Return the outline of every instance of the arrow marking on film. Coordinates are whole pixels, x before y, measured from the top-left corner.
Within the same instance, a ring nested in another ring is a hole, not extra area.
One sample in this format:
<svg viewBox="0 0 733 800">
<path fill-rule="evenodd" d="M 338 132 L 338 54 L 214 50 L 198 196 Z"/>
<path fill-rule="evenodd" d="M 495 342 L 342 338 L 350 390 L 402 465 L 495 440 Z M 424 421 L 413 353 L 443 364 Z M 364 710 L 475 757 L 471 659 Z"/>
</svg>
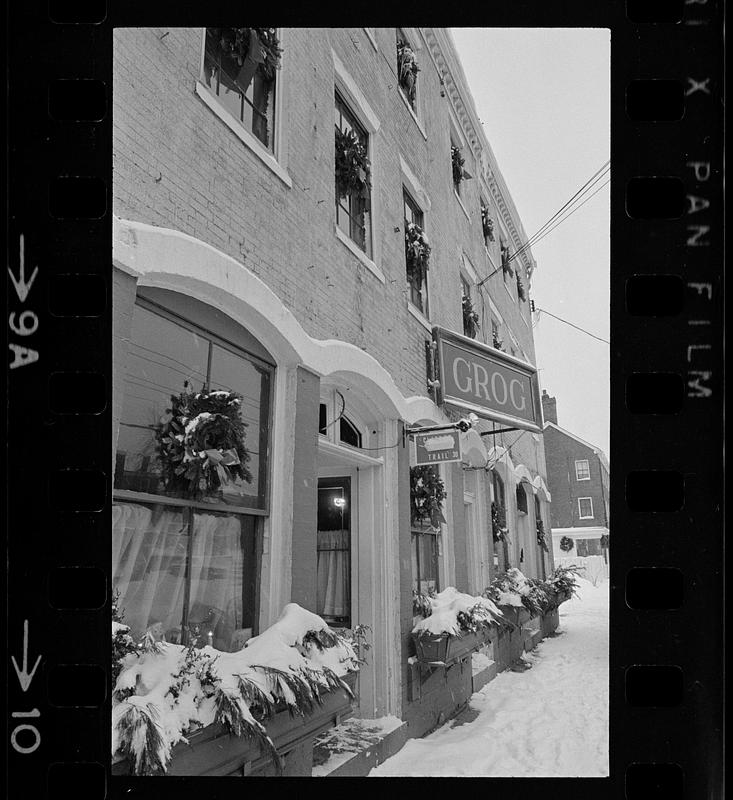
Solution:
<svg viewBox="0 0 733 800">
<path fill-rule="evenodd" d="M 12 655 L 11 659 L 23 692 L 27 691 L 42 657 L 39 655 L 30 673 L 27 672 L 28 662 L 28 628 L 29 624 L 27 618 L 24 622 L 23 656 L 22 663 L 22 671 L 19 667 L 15 659 Z"/>
<path fill-rule="evenodd" d="M 38 271 L 36 266 L 27 283 L 25 280 L 24 245 L 24 237 L 22 233 L 20 236 L 20 252 L 19 275 L 17 279 L 9 266 L 8 272 L 12 281 L 20 302 L 25 302 Z"/>
</svg>

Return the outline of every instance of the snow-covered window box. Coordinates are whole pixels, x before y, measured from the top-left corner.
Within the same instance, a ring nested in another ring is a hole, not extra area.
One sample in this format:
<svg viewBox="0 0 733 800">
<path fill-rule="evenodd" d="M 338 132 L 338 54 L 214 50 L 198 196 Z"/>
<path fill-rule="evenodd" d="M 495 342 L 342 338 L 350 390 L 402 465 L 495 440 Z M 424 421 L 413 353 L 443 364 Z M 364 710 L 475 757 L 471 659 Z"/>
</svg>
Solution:
<svg viewBox="0 0 733 800">
<path fill-rule="evenodd" d="M 246 764 L 281 766 L 280 752 L 334 724 L 335 718 L 349 710 L 363 637 L 358 631 L 339 633 L 329 628 L 320 617 L 292 603 L 287 605 L 276 623 L 235 652 L 221 652 L 210 646 L 186 647 L 148 639 L 136 645 L 128 641 L 129 651 L 117 661 L 120 668 L 113 691 L 112 722 L 112 755 L 116 774 L 230 775 L 241 774 Z M 113 624 L 113 646 L 130 631 L 119 617 Z"/>
<path fill-rule="evenodd" d="M 461 660 L 497 636 L 499 626 L 508 624 L 494 602 L 486 597 L 469 595 L 458 591 L 452 586 L 439 593 L 426 596 L 421 613 L 422 618 L 414 625 L 412 633 L 418 661 L 429 666 L 446 666 Z"/>
</svg>

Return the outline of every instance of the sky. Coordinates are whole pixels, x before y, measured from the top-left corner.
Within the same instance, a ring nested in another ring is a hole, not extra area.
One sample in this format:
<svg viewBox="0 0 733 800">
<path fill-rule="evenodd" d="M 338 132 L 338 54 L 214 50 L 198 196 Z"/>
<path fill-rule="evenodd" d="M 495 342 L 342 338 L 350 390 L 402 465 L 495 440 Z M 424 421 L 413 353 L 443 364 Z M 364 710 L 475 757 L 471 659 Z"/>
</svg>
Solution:
<svg viewBox="0 0 733 800">
<path fill-rule="evenodd" d="M 610 30 L 598 28 L 451 28 L 452 33 L 481 122 L 528 236 L 535 234 L 610 158 Z M 531 249 L 537 265 L 529 292 L 537 307 L 562 318 L 603 339 L 609 340 L 610 226 L 610 185 L 604 187 Z M 533 314 L 536 355 L 541 387 L 557 399 L 558 424 L 609 454 L 609 346 L 542 313 Z M 579 202 L 583 201 L 608 179 L 603 176 Z"/>
</svg>

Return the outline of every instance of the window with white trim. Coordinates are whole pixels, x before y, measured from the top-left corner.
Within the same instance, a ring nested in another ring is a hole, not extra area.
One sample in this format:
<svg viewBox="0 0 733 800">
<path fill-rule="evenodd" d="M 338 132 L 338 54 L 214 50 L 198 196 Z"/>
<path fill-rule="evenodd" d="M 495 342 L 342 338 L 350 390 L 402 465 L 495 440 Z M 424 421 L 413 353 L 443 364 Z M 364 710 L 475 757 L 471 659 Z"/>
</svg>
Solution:
<svg viewBox="0 0 733 800">
<path fill-rule="evenodd" d="M 225 111 L 233 117 L 269 151 L 274 154 L 275 95 L 279 62 L 281 50 L 275 28 L 206 28 L 202 69 L 202 81 Z"/>
<path fill-rule="evenodd" d="M 366 431 L 364 426 L 356 419 L 351 410 L 347 412 L 345 400 L 343 394 L 336 389 L 321 396 L 319 411 L 319 434 L 335 444 L 347 445 L 359 449 L 365 446 Z"/>
<path fill-rule="evenodd" d="M 593 538 L 591 539 L 575 539 L 575 544 L 577 557 L 599 556 L 603 555 L 600 542 L 600 538 Z"/>
<path fill-rule="evenodd" d="M 580 497 L 578 500 L 579 519 L 590 519 L 594 518 L 593 509 L 592 497 Z"/>
<path fill-rule="evenodd" d="M 590 473 L 589 462 L 586 458 L 585 460 L 575 460 L 575 464 L 576 480 L 581 481 L 590 480 Z"/>
<path fill-rule="evenodd" d="M 359 178 L 352 186 L 340 186 L 337 179 L 335 194 L 337 228 L 350 239 L 371 259 L 372 252 L 371 211 L 371 186 L 368 168 L 361 167 Z M 351 145 L 359 158 L 363 155 L 367 155 L 366 162 L 367 166 L 370 146 L 369 135 L 338 91 L 335 90 L 335 134 L 338 142 L 346 137 L 351 140 Z"/>
<path fill-rule="evenodd" d="M 402 28 L 396 28 L 397 76 L 400 90 L 411 108 L 415 112 L 417 105 L 417 77 L 419 69 L 415 55 L 414 48 L 405 32 Z"/>
<path fill-rule="evenodd" d="M 429 311 L 427 273 L 416 269 L 412 274 L 408 271 L 406 275 L 410 293 L 409 300 L 425 317 L 429 317 Z M 410 224 L 417 226 L 420 230 L 424 230 L 424 216 L 422 210 L 407 189 L 403 187 L 403 199 L 405 228 L 406 232 Z"/>
</svg>

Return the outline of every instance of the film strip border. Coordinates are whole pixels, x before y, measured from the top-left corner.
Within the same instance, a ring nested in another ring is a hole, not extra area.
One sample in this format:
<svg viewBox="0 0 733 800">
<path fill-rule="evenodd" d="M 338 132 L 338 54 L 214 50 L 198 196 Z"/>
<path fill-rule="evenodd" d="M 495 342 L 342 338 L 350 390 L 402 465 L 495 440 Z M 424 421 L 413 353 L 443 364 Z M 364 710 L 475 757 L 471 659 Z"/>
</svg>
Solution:
<svg viewBox="0 0 733 800">
<path fill-rule="evenodd" d="M 612 30 L 612 429 L 614 542 L 611 658 L 611 778 L 591 783 L 596 796 L 639 798 L 722 797 L 722 327 L 722 2 L 713 0 L 629 1 L 592 8 L 570 3 L 564 15 L 530 5 L 497 11 L 491 25 L 606 25 Z M 109 545 L 111 388 L 111 27 L 156 24 L 129 3 L 124 13 L 101 2 L 51 2 L 11 8 L 9 269 L 8 592 L 8 743 L 10 779 L 31 797 L 115 796 L 123 791 L 109 779 L 109 679 L 110 549 Z M 578 779 L 562 784 L 571 796 L 587 796 L 589 782 Z M 187 25 L 179 8 L 166 22 Z M 523 783 L 523 791 L 535 794 L 535 783 Z"/>
</svg>

